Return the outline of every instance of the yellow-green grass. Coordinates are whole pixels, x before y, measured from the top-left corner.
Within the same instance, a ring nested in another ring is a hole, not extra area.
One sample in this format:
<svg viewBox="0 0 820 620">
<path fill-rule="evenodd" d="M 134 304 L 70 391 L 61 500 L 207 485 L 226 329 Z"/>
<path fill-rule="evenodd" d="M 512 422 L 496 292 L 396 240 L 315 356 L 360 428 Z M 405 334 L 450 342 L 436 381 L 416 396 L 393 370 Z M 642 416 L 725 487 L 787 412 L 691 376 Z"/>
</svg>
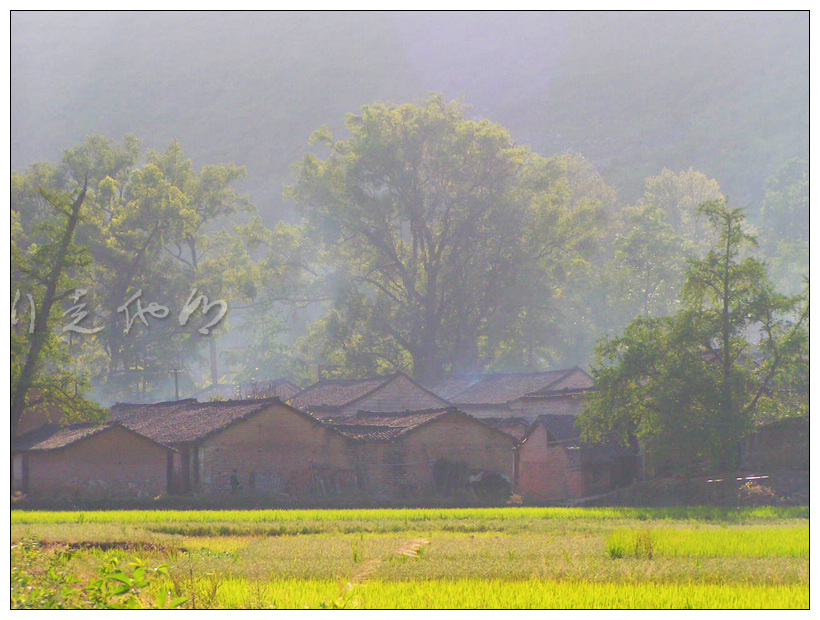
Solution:
<svg viewBox="0 0 820 620">
<path fill-rule="evenodd" d="M 228 578 L 216 581 L 204 581 L 197 584 L 197 593 L 189 607 L 199 598 L 199 606 L 210 608 L 309 608 L 416 609 L 445 608 L 450 609 L 493 608 L 602 609 L 681 609 L 693 608 L 726 609 L 807 609 L 809 605 L 809 586 L 748 585 L 741 588 L 729 585 L 682 583 L 603 583 L 584 581 L 550 581 L 531 579 L 521 581 L 470 579 L 403 582 L 371 580 L 359 583 L 309 580 L 257 581 L 239 578 Z"/>
<path fill-rule="evenodd" d="M 612 533 L 608 540 L 608 551 L 613 558 L 628 556 L 641 557 L 665 556 L 714 557 L 786 557 L 809 558 L 809 527 L 805 527 L 755 528 L 683 529 L 675 528 L 618 530 Z"/>
<path fill-rule="evenodd" d="M 740 509 L 702 506 L 697 507 L 645 508 L 618 507 L 598 508 L 530 507 L 442 509 L 371 509 L 247 510 L 119 510 L 97 511 L 37 511 L 11 510 L 11 523 L 140 523 L 153 522 L 157 523 L 176 522 L 199 523 L 222 522 L 337 521 L 371 520 L 384 521 L 440 521 L 445 520 L 578 519 L 675 519 L 716 521 L 781 518 L 809 518 L 809 507 L 761 507 Z"/>
<path fill-rule="evenodd" d="M 698 607 L 782 608 L 808 606 L 808 509 L 615 509 L 503 508 L 499 509 L 411 510 L 200 511 L 12 512 L 11 541 L 32 537 L 42 542 L 41 563 L 55 557 L 84 584 L 95 578 L 98 568 L 113 556 L 126 563 L 139 556 L 152 566 L 166 564 L 175 583 L 174 591 L 195 598 L 197 607 L 294 607 L 341 606 L 420 608 L 426 607 L 669 608 Z M 612 553 L 614 542 L 628 546 L 638 540 L 650 541 L 652 553 Z"/>
</svg>

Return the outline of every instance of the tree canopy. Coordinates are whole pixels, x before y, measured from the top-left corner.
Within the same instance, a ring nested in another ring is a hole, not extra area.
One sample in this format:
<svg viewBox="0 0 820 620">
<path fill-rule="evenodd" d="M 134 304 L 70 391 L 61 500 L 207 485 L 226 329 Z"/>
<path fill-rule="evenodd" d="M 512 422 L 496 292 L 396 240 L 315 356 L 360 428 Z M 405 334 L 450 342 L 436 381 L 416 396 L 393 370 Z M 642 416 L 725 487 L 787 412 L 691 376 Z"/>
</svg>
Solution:
<svg viewBox="0 0 820 620">
<path fill-rule="evenodd" d="M 756 243 L 746 229 L 743 211 L 730 208 L 724 200 L 704 203 L 699 210 L 714 231 L 714 244 L 705 256 L 690 260 L 681 294 L 682 308 L 671 316 L 656 318 L 640 317 L 628 325 L 621 336 L 604 339 L 597 348 L 597 358 L 592 370 L 598 391 L 591 396 L 581 419 L 586 437 L 595 441 L 614 433 L 624 441 L 633 434 L 642 441 L 651 465 L 659 471 L 688 470 L 702 466 L 736 466 L 740 459 L 741 441 L 762 417 L 803 412 L 808 393 L 796 385 L 808 366 L 807 339 L 808 289 L 795 297 L 776 293 L 768 279 L 765 264 L 747 253 Z"/>
</svg>

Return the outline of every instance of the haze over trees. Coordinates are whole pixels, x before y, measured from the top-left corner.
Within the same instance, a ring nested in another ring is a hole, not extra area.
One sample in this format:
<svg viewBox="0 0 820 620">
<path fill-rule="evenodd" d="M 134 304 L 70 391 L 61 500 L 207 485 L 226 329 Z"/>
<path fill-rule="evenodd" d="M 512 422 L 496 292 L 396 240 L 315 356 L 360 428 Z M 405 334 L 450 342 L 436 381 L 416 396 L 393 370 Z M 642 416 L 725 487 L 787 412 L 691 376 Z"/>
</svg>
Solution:
<svg viewBox="0 0 820 620">
<path fill-rule="evenodd" d="M 172 372 L 178 372 L 183 397 L 213 383 L 287 376 L 306 384 L 320 365 L 326 374 L 348 378 L 402 370 L 425 382 L 449 371 L 532 371 L 593 363 L 602 390 L 589 411 L 588 433 L 636 432 L 647 445 L 675 445 L 693 459 L 733 458 L 734 444 L 702 430 L 711 426 L 741 437 L 755 416 L 774 412 L 770 395 L 776 385 L 789 412 L 803 408 L 808 256 L 807 18 L 800 14 L 604 14 L 516 15 L 339 14 L 185 15 L 20 13 L 13 16 L 11 219 L 12 223 L 12 302 L 19 290 L 18 323 L 12 326 L 12 384 L 19 394 L 36 384 L 52 399 L 88 394 L 101 403 L 174 398 Z M 58 282 L 43 343 L 27 334 L 26 294 L 32 294 L 38 312 L 47 307 L 49 282 Z M 71 203 L 83 196 L 64 261 L 56 260 Z M 144 307 L 153 302 L 169 308 L 166 316 L 132 321 L 138 293 Z M 80 323 L 94 334 L 61 331 L 80 302 L 89 313 Z M 218 325 L 202 333 L 219 308 L 203 306 L 218 299 L 231 309 Z M 183 306 L 200 295 L 208 298 L 182 323 Z M 26 354 L 39 346 L 36 373 L 25 373 Z M 38 25 L 44 25 L 58 50 L 47 49 Z"/>
<path fill-rule="evenodd" d="M 233 162 L 249 170 L 241 189 L 248 193 L 268 226 L 292 214 L 292 205 L 281 198 L 281 188 L 290 182 L 290 164 L 300 159 L 309 134 L 324 124 L 341 136 L 345 115 L 375 101 L 412 102 L 430 92 L 442 92 L 448 101 L 461 96 L 474 107 L 470 119 L 488 118 L 506 127 L 518 142 L 547 157 L 568 152 L 583 154 L 628 204 L 643 194 L 644 180 L 667 168 L 677 172 L 695 168 L 716 179 L 733 203 L 746 208 L 754 225 L 764 202 L 764 182 L 791 158 L 809 159 L 809 12 L 311 13 L 244 13 L 14 12 L 11 16 L 11 165 L 17 170 L 72 147 L 94 132 L 117 138 L 132 132 L 150 149 L 161 150 L 175 137 L 196 162 Z"/>
</svg>

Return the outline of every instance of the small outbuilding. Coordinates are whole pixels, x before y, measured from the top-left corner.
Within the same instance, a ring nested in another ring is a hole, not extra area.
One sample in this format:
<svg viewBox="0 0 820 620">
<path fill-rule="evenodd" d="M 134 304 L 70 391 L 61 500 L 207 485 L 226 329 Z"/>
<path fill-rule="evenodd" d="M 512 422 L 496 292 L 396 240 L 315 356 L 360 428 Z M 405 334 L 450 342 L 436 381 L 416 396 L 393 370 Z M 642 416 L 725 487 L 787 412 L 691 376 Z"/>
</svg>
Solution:
<svg viewBox="0 0 820 620">
<path fill-rule="evenodd" d="M 149 498 L 168 493 L 173 449 L 119 423 L 115 422 L 104 424 L 74 424 L 66 426 L 47 424 L 12 440 L 12 490 L 37 498 L 54 499 Z"/>
</svg>

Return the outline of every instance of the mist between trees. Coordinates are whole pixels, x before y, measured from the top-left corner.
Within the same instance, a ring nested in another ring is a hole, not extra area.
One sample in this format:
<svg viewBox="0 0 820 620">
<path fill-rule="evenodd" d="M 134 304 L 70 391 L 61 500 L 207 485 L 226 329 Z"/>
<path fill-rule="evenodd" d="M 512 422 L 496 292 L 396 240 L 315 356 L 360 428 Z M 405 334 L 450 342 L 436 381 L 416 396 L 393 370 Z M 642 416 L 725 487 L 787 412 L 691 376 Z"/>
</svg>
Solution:
<svg viewBox="0 0 820 620">
<path fill-rule="evenodd" d="M 451 371 L 523 371 L 618 362 L 618 338 L 595 345 L 602 337 L 651 338 L 655 348 L 675 337 L 718 356 L 717 409 L 728 426 L 748 403 L 736 403 L 738 359 L 761 359 L 762 367 L 783 369 L 802 359 L 803 308 L 809 300 L 803 277 L 808 271 L 808 163 L 793 159 L 765 182 L 766 200 L 752 222 L 730 204 L 708 171 L 663 169 L 646 179 L 643 197 L 626 204 L 581 153 L 545 157 L 518 143 L 505 128 L 489 120 L 472 120 L 464 105 L 435 94 L 411 104 L 373 103 L 347 118 L 343 138 L 322 127 L 315 132 L 284 193 L 301 217 L 296 223 L 264 224 L 250 200 L 235 189 L 247 170 L 232 164 L 194 165 L 176 140 L 161 152 L 143 152 L 139 139 L 131 134 L 119 140 L 97 135 L 64 152 L 60 162 L 35 164 L 11 175 L 12 289 L 30 294 L 39 315 L 52 305 L 30 335 L 28 319 L 12 324 L 12 385 L 32 403 L 76 404 L 83 394 L 105 405 L 118 400 L 160 400 L 174 396 L 172 370 L 181 368 L 180 389 L 186 396 L 209 384 L 288 376 L 306 385 L 320 365 L 325 376 L 356 377 L 405 370 L 424 383 Z M 209 299 L 224 300 L 230 311 L 206 336 L 197 331 L 208 320 L 136 322 L 126 335 L 119 307 L 139 289 L 145 299 L 187 299 L 194 287 Z M 727 235 L 714 214 L 734 213 L 730 264 L 743 272 L 727 283 L 736 307 L 698 278 L 718 263 Z M 77 339 L 55 327 L 80 286 L 91 311 L 81 325 L 103 330 Z M 680 317 L 687 312 L 703 318 L 682 335 Z M 768 395 L 779 369 L 765 381 Z"/>
</svg>

